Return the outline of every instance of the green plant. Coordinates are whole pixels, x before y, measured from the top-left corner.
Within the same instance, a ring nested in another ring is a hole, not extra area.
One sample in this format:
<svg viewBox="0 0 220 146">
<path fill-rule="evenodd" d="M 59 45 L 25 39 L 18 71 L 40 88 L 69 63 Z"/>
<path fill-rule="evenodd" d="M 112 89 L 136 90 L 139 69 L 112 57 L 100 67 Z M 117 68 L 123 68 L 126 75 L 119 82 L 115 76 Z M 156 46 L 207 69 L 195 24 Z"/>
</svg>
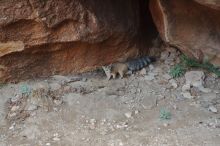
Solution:
<svg viewBox="0 0 220 146">
<path fill-rule="evenodd" d="M 184 55 L 181 56 L 181 61 L 184 66 L 191 67 L 196 67 L 204 69 L 215 74 L 219 77 L 220 77 L 220 72 L 219 68 L 216 67 L 212 64 L 207 61 L 203 62 L 204 63 L 199 63 L 199 62 Z"/>
<path fill-rule="evenodd" d="M 0 89 L 4 86 L 7 84 L 1 83 L 0 84 Z"/>
<path fill-rule="evenodd" d="M 186 68 L 181 64 L 177 64 L 172 68 L 171 69 L 169 73 L 171 76 L 171 77 L 175 78 L 183 76 L 186 71 Z"/>
<path fill-rule="evenodd" d="M 31 91 L 30 87 L 27 85 L 22 85 L 20 88 L 20 93 L 21 91 L 22 95 L 26 95 L 26 96 L 30 95 Z"/>
<path fill-rule="evenodd" d="M 169 111 L 165 109 L 161 109 L 160 112 L 160 119 L 163 120 L 167 120 L 171 119 L 171 112 L 169 112 Z"/>
<path fill-rule="evenodd" d="M 199 62 L 194 59 L 188 57 L 184 55 L 183 54 L 180 58 L 180 63 L 175 65 L 174 67 L 170 69 L 170 75 L 174 78 L 180 77 L 184 75 L 187 69 L 192 68 L 201 68 L 206 70 L 215 74 L 219 77 L 220 77 L 220 70 L 216 67 L 207 61 L 206 61 L 202 63 Z"/>
</svg>

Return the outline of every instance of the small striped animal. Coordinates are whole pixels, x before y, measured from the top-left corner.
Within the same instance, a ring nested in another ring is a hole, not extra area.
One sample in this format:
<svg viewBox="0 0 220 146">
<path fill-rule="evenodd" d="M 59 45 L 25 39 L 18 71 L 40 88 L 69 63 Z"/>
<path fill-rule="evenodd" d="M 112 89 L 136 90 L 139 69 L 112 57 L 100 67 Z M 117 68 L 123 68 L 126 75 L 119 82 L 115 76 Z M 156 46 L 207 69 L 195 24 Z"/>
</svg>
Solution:
<svg viewBox="0 0 220 146">
<path fill-rule="evenodd" d="M 106 75 L 108 80 L 112 79 L 111 78 L 111 76 L 114 80 L 115 79 L 118 73 L 120 76 L 120 78 L 123 78 L 125 74 L 129 72 L 129 70 L 132 74 L 135 71 L 137 71 L 143 68 L 151 63 L 156 61 L 156 58 L 155 57 L 151 57 L 145 56 L 143 57 L 139 57 L 141 58 L 131 60 L 127 62 L 121 63 L 120 62 L 108 65 L 109 66 L 104 66 L 102 67 Z"/>
</svg>

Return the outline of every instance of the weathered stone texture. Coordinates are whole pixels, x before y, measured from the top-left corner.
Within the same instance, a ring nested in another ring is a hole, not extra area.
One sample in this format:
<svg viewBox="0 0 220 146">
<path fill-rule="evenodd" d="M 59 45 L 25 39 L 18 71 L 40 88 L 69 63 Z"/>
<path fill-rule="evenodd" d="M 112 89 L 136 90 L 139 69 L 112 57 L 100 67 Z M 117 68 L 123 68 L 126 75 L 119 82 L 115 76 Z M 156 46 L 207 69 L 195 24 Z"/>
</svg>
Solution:
<svg viewBox="0 0 220 146">
<path fill-rule="evenodd" d="M 0 80 L 4 81 L 25 79 L 42 76 L 46 76 L 56 74 L 64 74 L 81 72 L 93 69 L 98 66 L 110 63 L 119 60 L 124 60 L 130 57 L 134 57 L 140 52 L 142 44 L 146 42 L 139 39 L 140 33 L 140 28 L 141 14 L 140 8 L 141 6 L 140 1 L 128 0 L 126 2 L 123 0 L 67 0 L 2 0 L 0 3 Z"/>
<path fill-rule="evenodd" d="M 164 41 L 172 45 L 177 47 L 185 53 L 190 56 L 202 61 L 207 60 L 216 65 L 220 67 L 220 6 L 220 2 L 217 0 L 196 0 L 192 1 L 184 0 L 150 0 L 150 9 L 155 23 L 160 34 Z"/>
</svg>

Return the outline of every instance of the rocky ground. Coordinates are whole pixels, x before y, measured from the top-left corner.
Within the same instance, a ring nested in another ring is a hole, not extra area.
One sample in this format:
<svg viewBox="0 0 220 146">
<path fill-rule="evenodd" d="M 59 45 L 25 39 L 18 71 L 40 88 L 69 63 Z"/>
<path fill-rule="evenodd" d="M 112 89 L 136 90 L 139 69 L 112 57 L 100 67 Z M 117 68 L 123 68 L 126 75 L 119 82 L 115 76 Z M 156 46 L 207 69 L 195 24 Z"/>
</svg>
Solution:
<svg viewBox="0 0 220 146">
<path fill-rule="evenodd" d="M 0 145 L 3 146 L 105 146 L 190 146 L 220 146 L 220 116 L 219 112 L 220 108 L 220 79 L 214 75 L 203 70 L 190 70 L 182 77 L 174 79 L 169 75 L 170 68 L 178 61 L 178 53 L 173 49 L 169 49 L 161 53 L 161 59 L 155 63 L 136 73 L 123 79 L 119 79 L 107 81 L 104 73 L 100 70 L 94 72 L 73 76 L 54 76 L 46 79 L 34 80 L 13 84 L 1 85 L 0 94 L 1 98 L 0 105 Z"/>
</svg>

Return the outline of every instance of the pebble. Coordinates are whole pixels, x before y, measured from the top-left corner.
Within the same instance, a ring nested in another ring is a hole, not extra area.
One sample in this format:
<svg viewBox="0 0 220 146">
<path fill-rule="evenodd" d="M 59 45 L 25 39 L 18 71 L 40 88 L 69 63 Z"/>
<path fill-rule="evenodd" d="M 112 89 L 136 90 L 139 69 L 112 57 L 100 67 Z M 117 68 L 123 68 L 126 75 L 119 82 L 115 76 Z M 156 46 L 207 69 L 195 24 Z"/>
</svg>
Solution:
<svg viewBox="0 0 220 146">
<path fill-rule="evenodd" d="M 9 113 L 8 116 L 9 117 L 11 118 L 16 116 L 17 115 L 14 111 L 13 113 Z"/>
<path fill-rule="evenodd" d="M 218 112 L 217 108 L 212 105 L 210 107 L 209 105 L 209 109 L 208 107 L 209 111 L 211 111 L 213 113 L 217 113 Z"/>
<path fill-rule="evenodd" d="M 139 87 L 137 90 L 138 93 L 141 93 L 141 89 Z"/>
<path fill-rule="evenodd" d="M 46 143 L 46 146 L 50 146 L 51 144 L 50 143 Z"/>
<path fill-rule="evenodd" d="M 128 127 L 128 123 L 127 122 L 123 122 L 121 123 L 116 125 L 115 127 L 118 129 L 123 129 Z"/>
<path fill-rule="evenodd" d="M 160 60 L 161 59 L 162 60 L 166 60 L 168 58 L 169 54 L 169 52 L 168 51 L 165 51 L 161 52 Z"/>
<path fill-rule="evenodd" d="M 96 120 L 94 119 L 90 119 L 89 121 L 90 125 L 89 123 L 89 128 L 93 130 L 96 128 Z"/>
<path fill-rule="evenodd" d="M 49 83 L 50 89 L 50 91 L 55 91 L 61 88 L 61 85 L 57 83 L 51 83 L 50 85 Z"/>
<path fill-rule="evenodd" d="M 124 144 L 121 142 L 119 142 L 119 146 L 123 146 Z"/>
<path fill-rule="evenodd" d="M 151 81 L 155 79 L 154 75 L 150 75 L 152 74 L 145 76 L 145 78 L 147 81 Z"/>
<path fill-rule="evenodd" d="M 60 141 L 60 138 L 56 137 L 54 137 L 53 140 L 56 141 Z"/>
<path fill-rule="evenodd" d="M 17 102 L 20 98 L 20 96 L 18 94 L 14 96 L 10 99 L 12 101 L 10 102 L 14 102 L 12 103 Z"/>
<path fill-rule="evenodd" d="M 131 118 L 132 116 L 132 112 L 128 112 L 124 114 L 127 118 Z"/>
<path fill-rule="evenodd" d="M 14 105 L 13 107 L 12 105 L 11 111 L 13 111 L 13 112 L 18 110 L 20 107 L 16 105 Z"/>
<path fill-rule="evenodd" d="M 85 82 L 87 81 L 87 78 L 82 78 L 82 81 Z"/>
<path fill-rule="evenodd" d="M 94 119 L 90 119 L 90 123 L 96 123 L 96 120 Z"/>
<path fill-rule="evenodd" d="M 134 113 L 137 114 L 140 112 L 137 110 L 135 110 Z"/>
<path fill-rule="evenodd" d="M 151 71 L 155 68 L 154 67 L 151 63 L 149 66 L 149 70 Z"/>
<path fill-rule="evenodd" d="M 167 80 L 170 80 L 172 77 L 168 74 L 167 73 L 163 75 L 163 78 Z"/>
<path fill-rule="evenodd" d="M 208 88 L 203 88 L 205 87 L 202 86 L 198 87 L 199 90 L 205 93 L 209 93 L 213 91 L 212 90 Z"/>
<path fill-rule="evenodd" d="M 146 75 L 147 73 L 146 69 L 144 68 L 140 71 L 140 75 Z"/>
<path fill-rule="evenodd" d="M 182 86 L 182 91 L 184 91 L 182 92 L 189 91 L 191 87 L 190 88 L 190 84 L 186 84 Z"/>
<path fill-rule="evenodd" d="M 60 139 L 58 133 L 54 133 L 53 136 L 54 136 L 53 139 L 55 141 L 60 141 Z"/>
<path fill-rule="evenodd" d="M 38 106 L 34 104 L 32 104 L 28 105 L 25 109 L 25 110 L 32 111 L 39 109 L 38 108 Z"/>
<path fill-rule="evenodd" d="M 175 90 L 178 86 L 176 80 L 172 79 L 168 82 L 171 83 L 172 86 Z"/>
<path fill-rule="evenodd" d="M 9 130 L 14 130 L 15 128 L 15 123 L 13 123 L 9 128 Z"/>
<path fill-rule="evenodd" d="M 205 75 L 203 71 L 188 71 L 190 72 L 186 72 L 185 77 L 186 81 L 186 85 L 189 85 L 187 84 L 194 86 L 192 87 L 196 87 L 201 91 L 206 93 L 211 92 L 211 89 L 206 88 L 205 89 L 203 85 L 204 83 Z"/>
<path fill-rule="evenodd" d="M 167 123 L 164 123 L 163 126 L 165 127 L 167 127 L 171 124 Z"/>
<path fill-rule="evenodd" d="M 184 92 L 180 93 L 182 94 L 184 98 L 191 99 L 195 97 L 193 96 L 188 92 Z"/>
<path fill-rule="evenodd" d="M 56 100 L 56 99 L 53 101 L 57 106 L 62 104 L 64 102 L 61 100 Z"/>
</svg>

